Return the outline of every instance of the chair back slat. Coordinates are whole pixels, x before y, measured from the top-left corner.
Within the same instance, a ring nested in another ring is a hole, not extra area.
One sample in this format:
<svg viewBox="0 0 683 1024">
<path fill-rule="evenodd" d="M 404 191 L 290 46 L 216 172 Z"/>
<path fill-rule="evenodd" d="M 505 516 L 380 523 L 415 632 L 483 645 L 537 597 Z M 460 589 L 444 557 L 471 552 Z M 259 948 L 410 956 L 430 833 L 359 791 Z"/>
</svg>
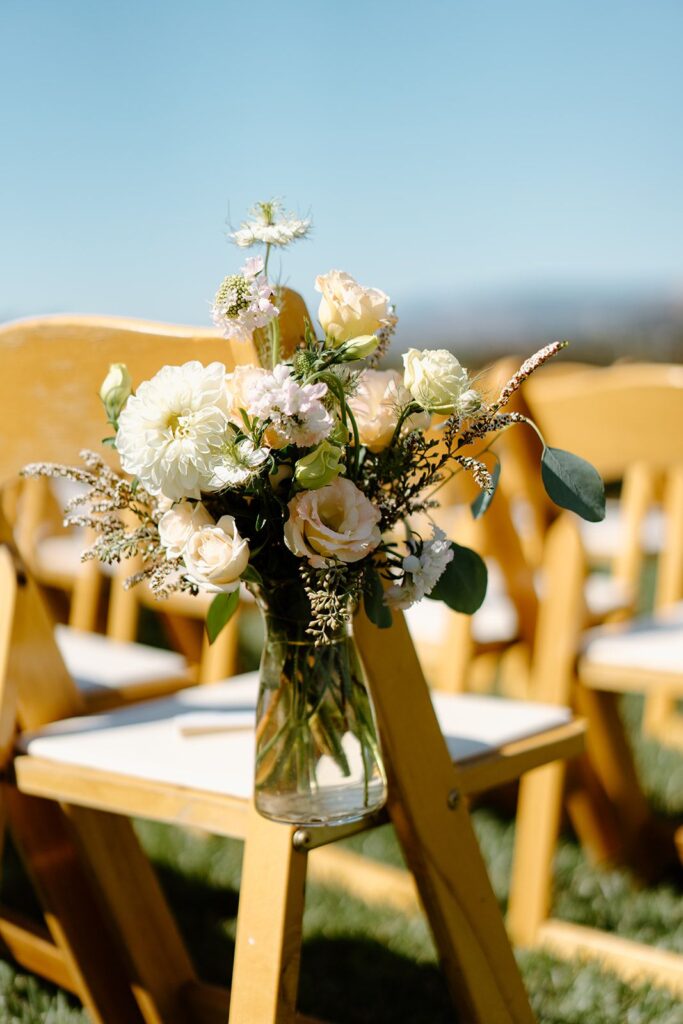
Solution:
<svg viewBox="0 0 683 1024">
<path fill-rule="evenodd" d="M 630 465 L 641 462 L 655 469 L 668 469 L 672 463 L 683 460 L 683 366 L 660 364 L 627 364 L 604 368 L 589 368 L 573 373 L 543 375 L 542 371 L 524 384 L 524 397 L 548 444 L 569 450 L 589 460 L 607 481 L 622 479 Z"/>
<path fill-rule="evenodd" d="M 53 316 L 11 322 L 0 327 L 0 438 L 0 482 L 10 480 L 27 463 L 36 461 L 75 462 L 82 448 L 104 451 L 100 443 L 108 430 L 98 392 L 111 362 L 126 362 L 135 385 L 149 378 L 165 364 L 181 364 L 193 358 L 206 363 L 222 361 L 230 371 L 237 363 L 254 361 L 252 345 L 227 342 L 217 331 L 192 327 L 180 327 L 114 317 Z"/>
</svg>

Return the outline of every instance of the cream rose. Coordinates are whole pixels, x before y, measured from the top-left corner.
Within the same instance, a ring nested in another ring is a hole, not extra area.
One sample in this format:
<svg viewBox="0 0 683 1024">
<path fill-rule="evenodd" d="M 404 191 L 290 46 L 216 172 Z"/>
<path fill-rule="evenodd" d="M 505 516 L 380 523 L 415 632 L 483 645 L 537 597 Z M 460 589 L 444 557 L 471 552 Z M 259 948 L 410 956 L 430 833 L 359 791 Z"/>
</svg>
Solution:
<svg viewBox="0 0 683 1024">
<path fill-rule="evenodd" d="M 418 403 L 426 409 L 432 412 L 448 413 L 453 411 L 462 393 L 468 387 L 468 373 L 451 352 L 442 349 L 421 351 L 411 348 L 403 357 L 404 367 L 404 384 Z"/>
<path fill-rule="evenodd" d="M 198 530 L 205 526 L 214 526 L 214 520 L 201 502 L 181 501 L 164 513 L 159 522 L 158 527 L 161 543 L 165 549 L 168 556 L 172 558 L 181 557 L 188 541 Z"/>
<path fill-rule="evenodd" d="M 234 518 L 229 515 L 223 515 L 217 524 L 204 526 L 194 533 L 186 543 L 183 554 L 183 558 L 188 571 L 188 578 L 203 590 L 215 593 L 235 591 L 239 586 L 241 574 L 247 566 L 249 558 L 249 545 L 238 533 Z"/>
<path fill-rule="evenodd" d="M 324 566 L 327 560 L 336 558 L 347 563 L 357 562 L 375 549 L 380 542 L 381 536 L 378 526 L 380 512 L 349 479 L 339 478 L 330 484 L 317 490 L 301 492 L 288 503 L 289 518 L 284 527 L 285 542 L 294 554 L 308 559 L 309 564 L 316 568 Z"/>
<path fill-rule="evenodd" d="M 389 445 L 394 434 L 401 410 L 413 400 L 410 392 L 404 387 L 400 373 L 394 370 L 381 371 L 367 370 L 359 376 L 357 390 L 348 402 L 357 424 L 361 443 L 373 452 L 379 452 Z M 431 421 L 431 416 L 425 412 L 420 412 L 409 417 L 406 422 L 406 429 L 427 430 Z"/>
<path fill-rule="evenodd" d="M 361 336 L 374 334 L 391 315 L 390 302 L 389 297 L 382 291 L 361 286 L 348 274 L 337 269 L 316 278 L 315 289 L 322 294 L 318 312 L 318 319 L 327 336 L 333 339 L 336 345 Z"/>
</svg>

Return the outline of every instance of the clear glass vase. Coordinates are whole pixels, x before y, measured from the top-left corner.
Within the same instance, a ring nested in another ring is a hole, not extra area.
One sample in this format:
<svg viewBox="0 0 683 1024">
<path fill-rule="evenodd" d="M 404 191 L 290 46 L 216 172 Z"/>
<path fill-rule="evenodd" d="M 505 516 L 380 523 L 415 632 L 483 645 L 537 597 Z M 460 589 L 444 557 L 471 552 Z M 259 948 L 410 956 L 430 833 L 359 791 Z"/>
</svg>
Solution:
<svg viewBox="0 0 683 1024">
<path fill-rule="evenodd" d="M 363 818 L 382 807 L 386 799 L 386 782 L 372 702 L 350 627 L 341 628 L 329 644 L 317 647 L 306 633 L 307 622 L 276 615 L 260 601 L 265 621 L 265 637 L 260 669 L 260 687 L 257 712 L 255 769 L 255 800 L 258 811 L 267 818 L 301 826 L 316 826 L 348 823 Z"/>
</svg>

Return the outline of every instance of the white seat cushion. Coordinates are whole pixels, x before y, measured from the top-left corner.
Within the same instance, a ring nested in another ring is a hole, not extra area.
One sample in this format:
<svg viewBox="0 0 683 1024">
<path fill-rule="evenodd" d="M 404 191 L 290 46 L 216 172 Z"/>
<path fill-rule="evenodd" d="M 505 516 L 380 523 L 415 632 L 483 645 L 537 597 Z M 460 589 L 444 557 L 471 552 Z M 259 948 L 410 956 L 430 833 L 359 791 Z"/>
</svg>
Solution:
<svg viewBox="0 0 683 1024">
<path fill-rule="evenodd" d="M 251 796 L 255 736 L 246 713 L 254 711 L 258 688 L 258 673 L 250 673 L 219 683 L 187 689 L 170 697 L 118 709 L 114 712 L 66 720 L 21 737 L 20 748 L 31 755 L 57 762 L 100 770 L 151 781 L 243 798 Z M 433 701 L 453 758 L 461 762 L 488 753 L 508 743 L 566 723 L 570 717 L 569 709 L 479 696 L 436 694 Z M 183 726 L 197 721 L 200 715 L 212 728 L 196 736 Z M 226 731 L 215 731 L 218 715 L 225 717 Z"/>
<path fill-rule="evenodd" d="M 588 631 L 583 644 L 583 663 L 619 667 L 631 670 L 658 671 L 683 674 L 683 602 L 654 616 L 643 617 L 623 625 L 607 626 Z"/>
<path fill-rule="evenodd" d="M 584 545 L 589 558 L 611 560 L 619 553 L 623 545 L 624 535 L 624 524 L 619 501 L 615 499 L 607 499 L 605 519 L 597 523 L 589 523 L 581 520 L 579 524 Z M 641 544 L 645 553 L 651 555 L 661 552 L 663 544 L 665 519 L 661 508 L 655 507 L 646 512 L 641 531 Z"/>
<path fill-rule="evenodd" d="M 177 653 L 141 644 L 116 641 L 101 635 L 75 629 L 58 624 L 55 628 L 56 641 L 68 670 L 76 682 L 80 691 L 86 695 L 111 690 L 134 689 L 158 680 L 162 681 L 187 676 L 187 663 L 183 656 Z"/>
</svg>

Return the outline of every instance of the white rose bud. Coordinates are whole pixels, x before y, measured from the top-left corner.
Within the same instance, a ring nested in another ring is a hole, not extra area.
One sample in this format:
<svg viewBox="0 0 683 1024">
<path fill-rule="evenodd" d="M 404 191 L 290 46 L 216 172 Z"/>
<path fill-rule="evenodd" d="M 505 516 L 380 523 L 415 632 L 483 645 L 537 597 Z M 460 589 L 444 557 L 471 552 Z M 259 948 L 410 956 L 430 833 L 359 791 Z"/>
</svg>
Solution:
<svg viewBox="0 0 683 1024">
<path fill-rule="evenodd" d="M 353 339 L 374 334 L 391 316 L 390 298 L 382 291 L 361 286 L 347 273 L 334 270 L 316 278 L 315 287 L 322 295 L 318 313 L 318 319 L 327 336 L 337 345 Z"/>
<path fill-rule="evenodd" d="M 110 364 L 109 371 L 100 388 L 99 396 L 104 405 L 109 422 L 115 426 L 122 409 L 132 392 L 132 381 L 126 365 L 122 363 Z"/>
<path fill-rule="evenodd" d="M 378 335 L 363 335 L 343 344 L 342 361 L 351 361 L 365 359 L 375 351 L 379 342 Z"/>
<path fill-rule="evenodd" d="M 240 585 L 240 577 L 247 566 L 249 559 L 249 545 L 238 533 L 234 517 L 224 514 L 215 526 L 204 526 L 191 536 L 184 549 L 183 558 L 188 571 L 188 578 L 202 590 L 215 593 L 235 591 Z"/>
<path fill-rule="evenodd" d="M 467 371 L 450 351 L 441 349 L 420 351 L 411 348 L 403 357 L 404 367 L 404 383 L 417 403 L 430 412 L 449 413 L 453 411 L 468 383 Z"/>
<path fill-rule="evenodd" d="M 481 410 L 483 403 L 482 396 L 474 389 L 469 389 L 462 394 L 458 400 L 457 405 L 458 412 L 464 417 L 469 418 L 473 417 Z"/>
<path fill-rule="evenodd" d="M 214 520 L 201 502 L 181 501 L 164 513 L 159 522 L 158 527 L 161 544 L 170 558 L 181 557 L 188 541 L 198 530 L 205 526 L 214 526 Z"/>
</svg>

